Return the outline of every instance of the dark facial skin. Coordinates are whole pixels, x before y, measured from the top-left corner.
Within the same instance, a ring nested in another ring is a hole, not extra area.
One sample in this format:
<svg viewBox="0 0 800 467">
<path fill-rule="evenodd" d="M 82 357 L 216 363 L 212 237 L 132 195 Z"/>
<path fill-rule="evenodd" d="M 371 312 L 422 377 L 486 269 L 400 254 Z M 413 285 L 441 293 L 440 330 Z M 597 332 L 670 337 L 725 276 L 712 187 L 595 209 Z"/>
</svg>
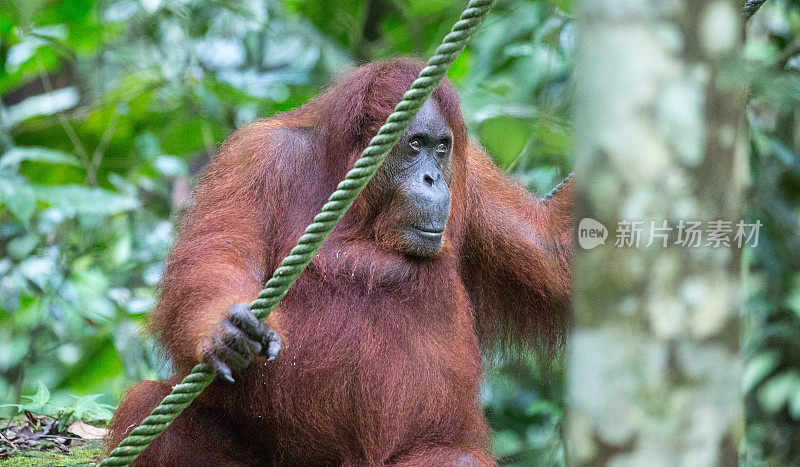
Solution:
<svg viewBox="0 0 800 467">
<path fill-rule="evenodd" d="M 450 212 L 450 194 L 452 133 L 434 100 L 430 98 L 423 106 L 382 167 L 380 177 L 391 197 L 390 207 L 393 218 L 393 235 L 399 239 L 399 251 L 417 257 L 429 257 L 442 249 L 443 235 Z"/>
</svg>

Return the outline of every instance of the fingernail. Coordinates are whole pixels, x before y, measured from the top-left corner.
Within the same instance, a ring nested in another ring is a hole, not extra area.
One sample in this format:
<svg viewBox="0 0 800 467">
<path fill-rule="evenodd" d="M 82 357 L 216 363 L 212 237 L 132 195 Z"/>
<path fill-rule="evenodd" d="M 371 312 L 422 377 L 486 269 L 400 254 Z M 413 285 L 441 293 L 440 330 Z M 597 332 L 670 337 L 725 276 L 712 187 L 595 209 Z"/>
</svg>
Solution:
<svg viewBox="0 0 800 467">
<path fill-rule="evenodd" d="M 273 359 L 277 357 L 279 355 L 281 348 L 281 344 L 278 342 L 272 342 L 269 347 L 269 352 L 272 356 Z"/>
<path fill-rule="evenodd" d="M 219 376 L 229 383 L 234 383 L 235 381 L 229 371 L 223 371 L 219 373 Z"/>
</svg>

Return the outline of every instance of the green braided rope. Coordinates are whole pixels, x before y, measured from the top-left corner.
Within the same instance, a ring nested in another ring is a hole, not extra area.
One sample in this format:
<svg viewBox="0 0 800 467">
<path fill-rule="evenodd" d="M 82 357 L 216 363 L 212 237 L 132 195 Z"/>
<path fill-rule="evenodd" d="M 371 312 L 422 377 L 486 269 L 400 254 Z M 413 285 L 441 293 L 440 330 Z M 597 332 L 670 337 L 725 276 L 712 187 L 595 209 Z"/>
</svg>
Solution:
<svg viewBox="0 0 800 467">
<path fill-rule="evenodd" d="M 545 201 L 551 198 L 561 191 L 572 178 L 574 175 L 574 173 L 570 173 L 557 185 L 548 193 L 542 197 L 542 200 Z"/>
<path fill-rule="evenodd" d="M 324 241 L 330 234 L 404 133 L 423 104 L 431 95 L 445 75 L 451 65 L 490 10 L 495 0 L 471 0 L 459 19 L 406 93 L 355 164 L 305 231 L 289 254 L 275 271 L 250 307 L 258 319 L 263 321 L 278 304 L 318 251 Z M 213 380 L 216 375 L 208 364 L 198 364 L 144 420 L 110 454 L 100 465 L 105 466 L 126 466 L 136 459 Z"/>
</svg>

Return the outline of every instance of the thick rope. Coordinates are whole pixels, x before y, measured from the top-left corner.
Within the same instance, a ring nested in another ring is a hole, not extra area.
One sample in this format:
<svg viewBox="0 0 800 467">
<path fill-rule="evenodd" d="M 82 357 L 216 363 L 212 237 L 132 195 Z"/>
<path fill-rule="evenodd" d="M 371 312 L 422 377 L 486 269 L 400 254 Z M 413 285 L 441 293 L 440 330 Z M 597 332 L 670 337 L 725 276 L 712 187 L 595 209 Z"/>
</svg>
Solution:
<svg viewBox="0 0 800 467">
<path fill-rule="evenodd" d="M 566 177 L 547 194 L 541 198 L 543 201 L 547 201 L 554 196 L 563 189 L 566 184 L 572 179 L 574 173 L 571 173 Z"/>
<path fill-rule="evenodd" d="M 391 114 L 343 180 L 300 238 L 298 243 L 275 271 L 250 307 L 259 320 L 264 321 L 286 294 L 291 286 L 315 256 L 324 241 L 330 234 L 404 133 L 423 104 L 437 87 L 451 65 L 490 10 L 495 0 L 471 0 L 459 19 L 432 56 Z M 216 375 L 208 364 L 198 364 L 144 420 L 110 454 L 100 465 L 105 466 L 127 466 L 138 457 L 213 380 Z"/>
</svg>

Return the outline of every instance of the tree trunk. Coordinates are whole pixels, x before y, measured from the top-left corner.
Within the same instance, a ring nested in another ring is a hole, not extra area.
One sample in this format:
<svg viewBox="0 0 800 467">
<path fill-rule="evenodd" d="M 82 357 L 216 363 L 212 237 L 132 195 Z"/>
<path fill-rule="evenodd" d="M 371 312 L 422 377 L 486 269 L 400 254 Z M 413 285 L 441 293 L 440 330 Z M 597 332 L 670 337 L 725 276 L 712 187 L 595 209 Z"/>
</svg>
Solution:
<svg viewBox="0 0 800 467">
<path fill-rule="evenodd" d="M 575 324 L 568 346 L 568 464 L 574 465 L 735 465 L 742 426 L 740 383 L 740 253 L 735 236 L 747 181 L 746 136 L 744 121 L 745 85 L 733 79 L 741 38 L 740 4 L 729 0 L 703 1 L 667 0 L 583 0 L 578 2 L 575 121 L 577 237 L 574 290 Z M 689 222 L 700 222 L 700 247 L 687 241 Z M 602 244 L 602 228 L 585 218 L 595 219 L 607 229 L 608 236 Z M 730 248 L 716 240 L 715 234 L 729 239 Z M 640 228 L 642 233 L 638 247 L 632 235 Z"/>
</svg>

